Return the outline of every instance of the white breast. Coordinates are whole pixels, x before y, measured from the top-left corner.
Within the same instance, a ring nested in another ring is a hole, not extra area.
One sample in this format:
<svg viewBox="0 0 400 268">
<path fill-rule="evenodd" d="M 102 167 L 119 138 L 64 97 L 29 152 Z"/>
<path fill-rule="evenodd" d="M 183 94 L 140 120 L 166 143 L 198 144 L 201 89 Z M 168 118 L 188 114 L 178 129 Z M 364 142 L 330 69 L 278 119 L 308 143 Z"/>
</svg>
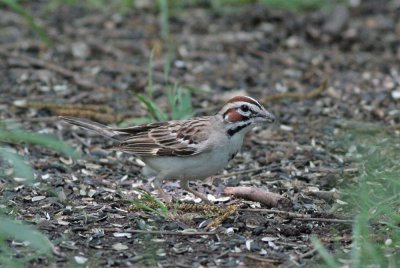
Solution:
<svg viewBox="0 0 400 268">
<path fill-rule="evenodd" d="M 167 156 L 163 157 L 147 157 L 143 159 L 145 163 L 161 177 L 164 179 L 187 179 L 189 180 L 204 179 L 221 171 L 228 163 L 234 155 L 238 152 L 242 145 L 243 141 L 243 135 L 236 135 L 233 137 L 229 138 L 225 136 L 224 138 L 219 138 L 217 143 L 214 144 L 210 150 L 191 156 L 172 157 Z"/>
</svg>

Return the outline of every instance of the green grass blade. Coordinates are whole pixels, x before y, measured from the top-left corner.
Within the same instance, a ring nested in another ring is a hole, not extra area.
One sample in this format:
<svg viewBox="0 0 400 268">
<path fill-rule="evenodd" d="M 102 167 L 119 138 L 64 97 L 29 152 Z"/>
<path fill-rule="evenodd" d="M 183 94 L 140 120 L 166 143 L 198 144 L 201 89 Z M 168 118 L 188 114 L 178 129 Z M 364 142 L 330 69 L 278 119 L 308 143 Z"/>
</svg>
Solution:
<svg viewBox="0 0 400 268">
<path fill-rule="evenodd" d="M 261 0 L 261 3 L 267 6 L 296 12 L 303 11 L 308 11 L 317 10 L 327 6 L 331 4 L 329 1 L 323 0 L 304 0 L 300 1 L 292 0 Z"/>
<path fill-rule="evenodd" d="M 0 266 L 3 267 L 7 267 L 20 268 L 24 267 L 24 264 L 20 261 L 22 260 L 18 260 L 15 258 L 13 258 L 13 253 L 7 243 L 6 239 L 4 238 L 0 235 Z"/>
<path fill-rule="evenodd" d="M 312 236 L 311 241 L 314 247 L 318 252 L 328 266 L 328 267 L 332 268 L 336 268 L 340 267 L 326 249 L 318 239 Z"/>
<path fill-rule="evenodd" d="M 78 157 L 78 155 L 74 148 L 52 137 L 47 136 L 39 134 L 30 133 L 20 130 L 16 130 L 8 131 L 0 129 L 0 142 L 4 142 L 19 143 L 23 142 L 40 146 L 51 149 L 70 157 L 74 158 Z"/>
<path fill-rule="evenodd" d="M 135 191 L 141 194 L 143 196 L 139 199 L 131 200 L 131 203 L 137 208 L 141 209 L 146 210 L 159 215 L 163 217 L 167 217 L 168 213 L 168 209 L 165 204 L 157 199 L 153 196 L 147 192 L 139 188 L 134 188 L 134 192 Z"/>
<path fill-rule="evenodd" d="M 175 106 L 175 94 L 176 96 L 175 90 L 176 84 L 175 82 L 174 87 L 170 88 L 167 89 L 166 94 L 168 102 L 168 104 L 171 110 L 172 115 L 170 116 L 174 119 L 175 118 L 174 114 Z"/>
<path fill-rule="evenodd" d="M 33 182 L 34 178 L 33 170 L 32 169 L 30 165 L 26 164 L 21 156 L 17 154 L 12 152 L 12 151 L 5 148 L 0 148 L 0 158 L 1 158 L 10 162 L 13 167 L 15 177 L 23 178 L 27 180 L 27 182 Z"/>
<path fill-rule="evenodd" d="M 146 91 L 149 97 L 152 98 L 154 93 L 153 76 L 153 61 L 154 51 L 152 50 L 150 54 L 148 68 L 148 83 L 146 89 Z"/>
<path fill-rule="evenodd" d="M 135 1 L 136 0 L 121 0 L 120 6 L 119 9 L 122 14 L 126 13 L 134 7 Z"/>
<path fill-rule="evenodd" d="M 19 4 L 17 0 L 0 0 L 0 4 L 7 6 L 11 9 L 16 13 L 22 16 L 33 30 L 34 31 L 38 34 L 39 38 L 49 46 L 51 45 L 51 43 L 45 31 L 42 27 L 38 25 L 34 18 L 25 10 L 23 6 Z"/>
<path fill-rule="evenodd" d="M 181 87 L 176 83 L 175 83 L 173 88 L 169 91 L 167 93 L 169 104 L 171 108 L 172 118 L 172 119 L 177 120 L 187 119 L 193 116 L 193 112 L 192 101 L 190 91 L 186 89 Z"/>
<path fill-rule="evenodd" d="M 164 40 L 168 40 L 169 38 L 169 5 L 168 0 L 158 0 L 158 1 L 160 8 L 160 16 L 161 32 L 161 36 Z"/>
<path fill-rule="evenodd" d="M 355 222 L 353 226 L 352 245 L 351 255 L 352 263 L 352 267 L 356 268 L 360 267 L 361 261 L 361 253 L 362 239 L 361 228 L 362 230 L 361 224 L 363 224 L 359 221 L 361 221 L 360 215 L 358 215 L 355 220 Z"/>
<path fill-rule="evenodd" d="M 157 121 L 166 121 L 168 118 L 168 116 L 158 108 L 156 104 L 148 97 L 144 95 L 139 93 L 140 94 L 135 94 L 139 101 L 143 103 L 152 118 Z"/>
<path fill-rule="evenodd" d="M 186 89 L 182 96 L 181 101 L 182 109 L 184 116 L 181 118 L 185 119 L 189 117 L 192 117 L 194 113 L 192 103 L 192 99 L 190 91 L 187 89 Z"/>
<path fill-rule="evenodd" d="M 349 215 L 356 215 L 352 230 L 352 248 L 350 252 L 343 254 L 340 250 L 336 251 L 338 256 L 342 255 L 351 260 L 351 266 L 356 268 L 369 266 L 384 267 L 400 267 L 400 253 L 397 248 L 400 243 L 400 229 L 398 225 L 400 220 L 398 209 L 400 205 L 400 184 L 399 180 L 400 168 L 400 143 L 397 136 L 384 132 L 367 133 L 356 129 L 352 131 L 347 130 L 341 138 L 339 144 L 345 148 L 347 152 L 346 156 L 353 161 L 353 165 L 358 169 L 358 174 L 352 176 L 347 185 L 343 188 L 344 198 L 348 205 L 343 207 Z M 349 148 L 356 148 L 351 152 Z M 388 238 L 390 242 L 386 245 Z"/>
<path fill-rule="evenodd" d="M 172 45 L 169 47 L 169 51 L 167 56 L 167 60 L 165 64 L 164 65 L 164 80 L 167 86 L 169 85 L 168 76 L 169 78 L 171 68 L 172 60 L 174 52 L 174 47 Z"/>
<path fill-rule="evenodd" d="M 13 239 L 21 241 L 27 241 L 31 247 L 35 249 L 37 254 L 44 255 L 51 255 L 53 246 L 46 236 L 41 233 L 32 227 L 28 225 L 19 223 L 17 221 L 11 220 L 3 216 L 0 216 L 0 236 L 9 239 Z"/>
</svg>

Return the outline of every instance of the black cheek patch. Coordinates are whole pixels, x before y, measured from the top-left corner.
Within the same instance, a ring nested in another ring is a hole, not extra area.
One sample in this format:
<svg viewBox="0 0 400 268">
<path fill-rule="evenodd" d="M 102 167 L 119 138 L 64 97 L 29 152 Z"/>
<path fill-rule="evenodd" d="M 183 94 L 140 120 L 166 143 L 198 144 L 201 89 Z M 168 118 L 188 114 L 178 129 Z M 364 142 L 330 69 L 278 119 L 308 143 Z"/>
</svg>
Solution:
<svg viewBox="0 0 400 268">
<path fill-rule="evenodd" d="M 249 123 L 238 126 L 227 130 L 227 134 L 231 137 L 236 133 L 250 125 L 251 124 L 249 121 Z"/>
</svg>

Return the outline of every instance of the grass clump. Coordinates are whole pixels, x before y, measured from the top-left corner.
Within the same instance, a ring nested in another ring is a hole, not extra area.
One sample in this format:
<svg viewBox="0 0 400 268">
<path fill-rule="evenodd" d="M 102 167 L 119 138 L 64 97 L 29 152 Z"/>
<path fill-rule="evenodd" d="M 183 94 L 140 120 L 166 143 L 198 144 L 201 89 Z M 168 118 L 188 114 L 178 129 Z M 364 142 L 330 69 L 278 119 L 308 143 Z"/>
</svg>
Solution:
<svg viewBox="0 0 400 268">
<path fill-rule="evenodd" d="M 151 53 L 149 61 L 148 74 L 148 83 L 144 94 L 140 93 L 135 93 L 136 98 L 141 102 L 148 112 L 148 117 L 137 118 L 123 122 L 123 125 L 128 125 L 132 123 L 139 124 L 157 121 L 180 120 L 188 119 L 193 116 L 194 112 L 192 104 L 192 100 L 190 91 L 188 88 L 181 86 L 176 83 L 172 85 L 168 82 L 170 68 L 171 56 L 169 56 L 167 62 L 164 67 L 164 73 L 167 102 L 167 110 L 161 110 L 156 102 L 154 94 L 153 71 L 153 53 Z"/>
<path fill-rule="evenodd" d="M 335 249 L 332 256 L 327 251 L 318 241 L 314 240 L 314 244 L 327 266 L 332 267 L 341 267 L 344 263 L 350 267 L 400 267 L 400 139 L 387 133 L 366 134 L 354 132 L 345 137 L 347 144 L 351 144 L 348 148 L 347 156 L 354 160 L 354 165 L 358 167 L 359 174 L 355 177 L 346 179 L 352 181 L 343 190 L 347 204 L 345 208 L 348 215 L 355 215 L 352 230 L 352 242 L 350 251 L 339 248 Z"/>
<path fill-rule="evenodd" d="M 160 216 L 164 218 L 167 218 L 168 214 L 168 207 L 162 202 L 158 200 L 153 196 L 149 193 L 139 188 L 137 188 L 133 189 L 141 195 L 141 198 L 129 200 L 132 204 L 130 208 L 130 210 L 143 210 L 151 212 Z"/>
</svg>

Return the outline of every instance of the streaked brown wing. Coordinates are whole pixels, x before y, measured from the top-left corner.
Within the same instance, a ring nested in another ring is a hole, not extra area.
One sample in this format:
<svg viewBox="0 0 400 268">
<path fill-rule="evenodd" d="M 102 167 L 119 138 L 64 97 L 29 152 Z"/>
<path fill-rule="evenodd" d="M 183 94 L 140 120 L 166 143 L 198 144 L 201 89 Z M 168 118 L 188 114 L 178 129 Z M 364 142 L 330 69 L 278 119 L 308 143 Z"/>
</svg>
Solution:
<svg viewBox="0 0 400 268">
<path fill-rule="evenodd" d="M 160 123 L 155 123 L 127 128 L 122 129 L 120 128 L 112 130 L 120 133 L 127 138 L 113 148 L 143 156 L 182 156 L 195 155 L 205 150 L 205 142 L 207 138 L 207 133 L 210 128 L 210 121 L 206 118 L 198 118 L 193 120 L 164 122 Z"/>
</svg>

